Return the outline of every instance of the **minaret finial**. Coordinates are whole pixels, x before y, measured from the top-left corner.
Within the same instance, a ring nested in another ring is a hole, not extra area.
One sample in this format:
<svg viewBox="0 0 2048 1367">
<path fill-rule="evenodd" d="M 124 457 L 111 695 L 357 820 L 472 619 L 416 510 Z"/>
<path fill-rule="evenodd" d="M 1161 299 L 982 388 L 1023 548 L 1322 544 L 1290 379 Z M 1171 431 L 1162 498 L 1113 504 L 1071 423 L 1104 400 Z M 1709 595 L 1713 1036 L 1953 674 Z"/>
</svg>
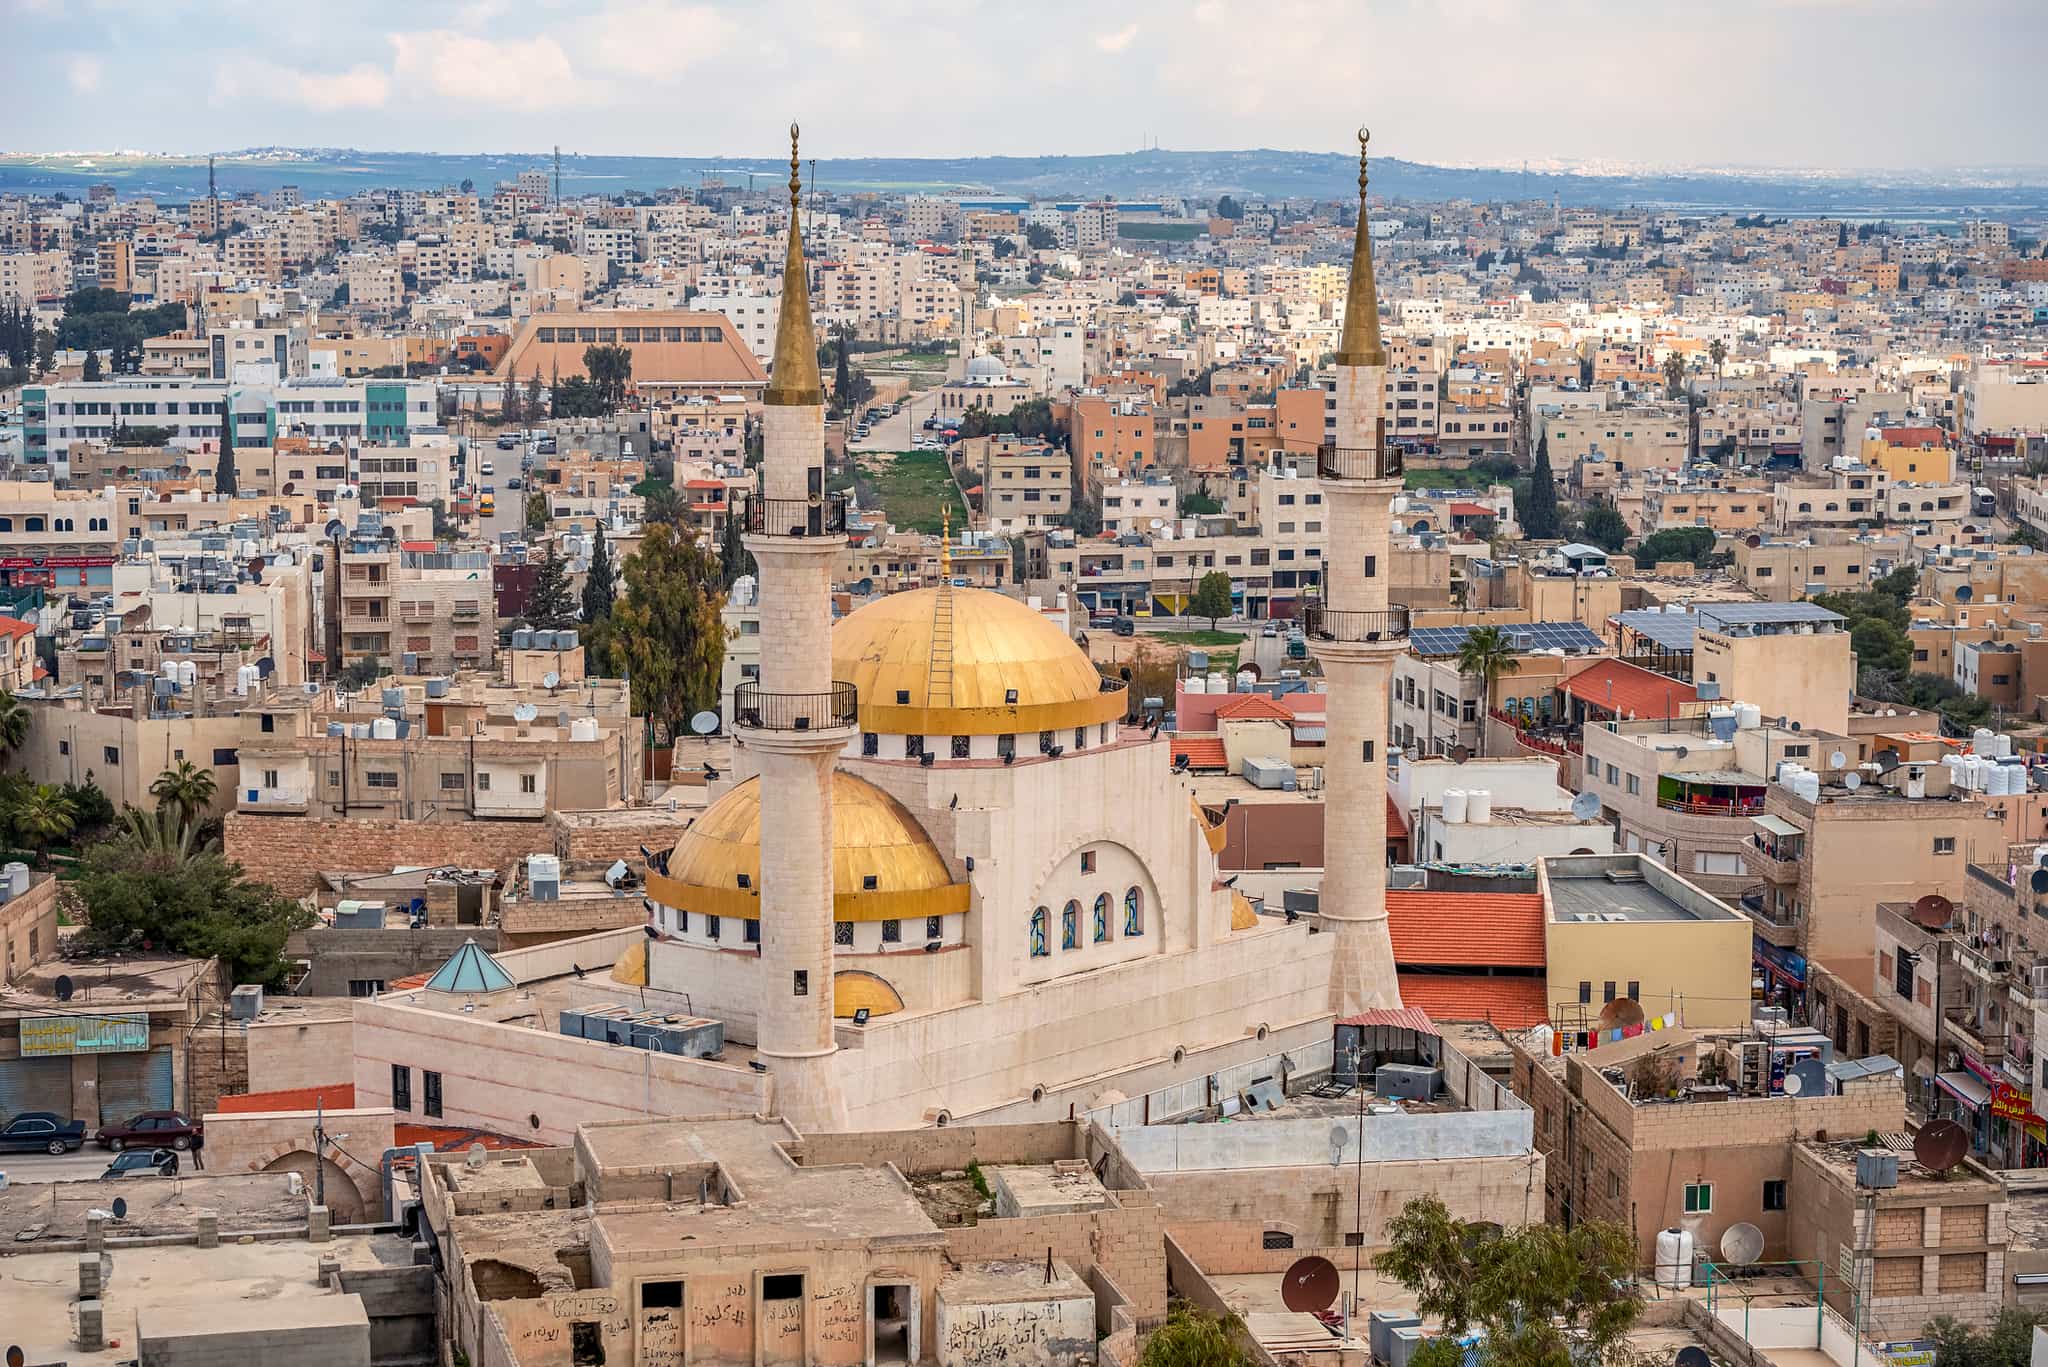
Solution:
<svg viewBox="0 0 2048 1367">
<path fill-rule="evenodd" d="M 950 585 L 951 575 L 950 534 L 950 502 L 942 506 L 942 539 L 940 552 L 941 586 Z"/>
<path fill-rule="evenodd" d="M 765 404 L 783 406 L 821 406 L 825 402 L 817 356 L 817 343 L 808 300 L 808 280 L 804 262 L 799 211 L 801 184 L 798 155 L 798 124 L 791 123 L 790 216 L 777 337 L 770 379 L 764 394 Z"/>
<path fill-rule="evenodd" d="M 1346 366 L 1386 366 L 1387 359 L 1380 335 L 1376 289 L 1374 280 L 1367 206 L 1369 129 L 1362 126 L 1358 129 L 1359 152 L 1359 206 L 1345 318 L 1335 360 L 1336 364 Z"/>
</svg>

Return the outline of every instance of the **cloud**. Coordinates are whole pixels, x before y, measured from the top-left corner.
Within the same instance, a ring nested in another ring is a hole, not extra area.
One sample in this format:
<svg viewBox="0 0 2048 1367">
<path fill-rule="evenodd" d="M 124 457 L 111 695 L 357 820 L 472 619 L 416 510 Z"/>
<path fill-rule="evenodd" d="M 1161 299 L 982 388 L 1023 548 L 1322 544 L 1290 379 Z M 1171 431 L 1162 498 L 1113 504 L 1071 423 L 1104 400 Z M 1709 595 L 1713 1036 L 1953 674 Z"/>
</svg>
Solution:
<svg viewBox="0 0 2048 1367">
<path fill-rule="evenodd" d="M 1140 32 L 1140 25 L 1132 23 L 1117 31 L 1098 34 L 1093 38 L 1097 48 L 1106 53 L 1120 53 L 1127 49 Z"/>
<path fill-rule="evenodd" d="M 595 21 L 591 50 L 594 60 L 606 69 L 642 77 L 657 78 L 720 55 L 740 31 L 738 24 L 707 4 L 642 3 L 607 11 Z"/>
<path fill-rule="evenodd" d="M 492 104 L 521 108 L 559 106 L 585 97 L 565 49 L 551 36 L 494 40 L 443 29 L 393 33 L 390 38 L 394 56 L 394 74 L 400 82 L 467 104 Z"/>
<path fill-rule="evenodd" d="M 244 55 L 221 63 L 216 70 L 211 100 L 215 105 L 247 100 L 259 100 L 295 105 L 317 113 L 380 108 L 387 104 L 392 82 L 383 70 L 363 62 L 344 71 L 330 73 L 299 69 Z"/>
<path fill-rule="evenodd" d="M 103 75 L 102 64 L 98 58 L 88 54 L 76 54 L 65 62 L 65 75 L 72 89 L 80 94 L 89 94 L 97 91 L 100 87 Z"/>
</svg>

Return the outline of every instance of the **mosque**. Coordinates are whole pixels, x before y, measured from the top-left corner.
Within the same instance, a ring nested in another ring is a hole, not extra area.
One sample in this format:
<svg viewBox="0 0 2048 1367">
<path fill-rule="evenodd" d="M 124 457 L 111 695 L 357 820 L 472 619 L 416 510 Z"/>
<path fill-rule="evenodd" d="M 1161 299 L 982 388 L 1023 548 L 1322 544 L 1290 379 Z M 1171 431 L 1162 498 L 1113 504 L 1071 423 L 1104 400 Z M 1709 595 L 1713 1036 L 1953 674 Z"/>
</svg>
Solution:
<svg viewBox="0 0 2048 1367">
<path fill-rule="evenodd" d="M 1386 690 L 1408 619 L 1386 596 L 1388 517 L 1400 472 L 1378 429 L 1384 368 L 1364 210 L 1364 138 L 1351 288 L 1333 388 L 1335 427 L 1320 456 L 1331 530 L 1324 597 L 1304 623 L 1328 679 L 1328 862 L 1318 923 L 1257 916 L 1218 876 L 1222 832 L 1170 770 L 1166 740 L 1127 724 L 1124 686 L 1103 678 L 1062 626 L 1022 600 L 949 584 L 881 597 L 832 622 L 830 580 L 845 539 L 844 503 L 825 489 L 822 392 L 796 206 L 799 183 L 792 127 L 791 209 L 775 364 L 765 397 L 763 486 L 745 514 L 760 590 L 761 672 L 733 697 L 736 770 L 649 880 L 648 985 L 689 995 L 695 1011 L 725 1020 L 729 1038 L 753 1043 L 779 1112 L 804 1129 L 901 1128 L 980 1119 L 1050 1118 L 1328 1037 L 1332 1017 L 1399 1003 L 1386 925 L 1384 842 Z"/>
</svg>

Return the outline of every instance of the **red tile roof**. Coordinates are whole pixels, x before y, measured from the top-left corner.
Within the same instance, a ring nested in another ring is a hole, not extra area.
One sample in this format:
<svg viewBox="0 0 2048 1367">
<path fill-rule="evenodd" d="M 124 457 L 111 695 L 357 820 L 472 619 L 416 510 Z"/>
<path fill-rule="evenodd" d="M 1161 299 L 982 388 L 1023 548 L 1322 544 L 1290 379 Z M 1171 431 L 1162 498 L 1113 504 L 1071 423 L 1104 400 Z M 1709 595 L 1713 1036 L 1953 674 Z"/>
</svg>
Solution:
<svg viewBox="0 0 2048 1367">
<path fill-rule="evenodd" d="M 0 616 L 0 636 L 17 637 L 35 634 L 36 626 L 32 623 L 8 616 Z"/>
<path fill-rule="evenodd" d="M 1543 978 L 1470 975 L 1401 974 L 1396 977 L 1404 1005 L 1424 1010 L 1434 1021 L 1487 1021 L 1500 1029 L 1525 1029 L 1548 1020 L 1545 985 Z"/>
<path fill-rule="evenodd" d="M 1487 506 L 1467 501 L 1455 501 L 1450 504 L 1449 511 L 1451 515 L 1471 517 L 1494 516 L 1494 510 Z"/>
<path fill-rule="evenodd" d="M 1241 720 L 1268 720 L 1293 721 L 1293 714 L 1266 694 L 1253 692 L 1231 695 L 1230 700 L 1218 707 L 1215 714 L 1218 719 Z"/>
<path fill-rule="evenodd" d="M 1433 1035 L 1439 1034 L 1429 1016 L 1422 1010 L 1409 1006 L 1398 1008 L 1383 1008 L 1370 1010 L 1336 1020 L 1335 1024 L 1347 1026 L 1387 1026 L 1409 1029 Z"/>
<path fill-rule="evenodd" d="M 1546 963 L 1542 896 L 1536 893 L 1496 893 L 1389 890 L 1386 897 L 1396 965 L 1515 967 L 1544 967 Z"/>
<path fill-rule="evenodd" d="M 1598 709 L 1624 714 L 1637 719 L 1666 719 L 1678 717 L 1684 705 L 1698 700 L 1694 686 L 1619 660 L 1603 660 L 1576 674 L 1563 685 L 1564 692 Z"/>
<path fill-rule="evenodd" d="M 466 1150 L 471 1143 L 478 1143 L 488 1150 L 511 1150 L 545 1147 L 536 1141 L 510 1137 L 472 1128 L 399 1123 L 394 1125 L 394 1144 L 401 1147 L 429 1142 L 438 1153 Z"/>
<path fill-rule="evenodd" d="M 354 1086 L 351 1082 L 309 1087 L 221 1096 L 215 1109 L 218 1113 L 237 1114 L 312 1111 L 319 1105 L 331 1110 L 348 1110 L 355 1106 Z"/>
<path fill-rule="evenodd" d="M 1402 814 L 1392 799 L 1390 796 L 1386 799 L 1387 821 L 1387 834 L 1389 838 L 1406 838 L 1409 832 Z"/>
<path fill-rule="evenodd" d="M 1168 748 L 1169 763 L 1173 762 L 1171 757 L 1185 754 L 1188 758 L 1192 769 L 1223 769 L 1228 767 L 1223 738 L 1212 734 L 1175 734 Z"/>
</svg>

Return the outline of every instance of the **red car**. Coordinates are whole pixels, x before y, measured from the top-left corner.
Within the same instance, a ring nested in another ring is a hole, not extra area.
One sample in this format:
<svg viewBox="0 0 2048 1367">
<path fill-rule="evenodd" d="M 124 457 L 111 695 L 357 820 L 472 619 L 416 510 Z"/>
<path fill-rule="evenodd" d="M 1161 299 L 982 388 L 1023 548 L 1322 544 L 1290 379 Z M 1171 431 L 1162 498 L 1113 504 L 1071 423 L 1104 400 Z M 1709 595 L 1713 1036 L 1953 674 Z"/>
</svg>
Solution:
<svg viewBox="0 0 2048 1367">
<path fill-rule="evenodd" d="M 150 1148 L 166 1147 L 182 1151 L 199 1147 L 203 1141 L 203 1126 L 176 1111 L 152 1111 L 138 1114 L 125 1122 L 101 1127 L 93 1137 L 100 1146 L 117 1152 L 132 1146 Z"/>
</svg>

